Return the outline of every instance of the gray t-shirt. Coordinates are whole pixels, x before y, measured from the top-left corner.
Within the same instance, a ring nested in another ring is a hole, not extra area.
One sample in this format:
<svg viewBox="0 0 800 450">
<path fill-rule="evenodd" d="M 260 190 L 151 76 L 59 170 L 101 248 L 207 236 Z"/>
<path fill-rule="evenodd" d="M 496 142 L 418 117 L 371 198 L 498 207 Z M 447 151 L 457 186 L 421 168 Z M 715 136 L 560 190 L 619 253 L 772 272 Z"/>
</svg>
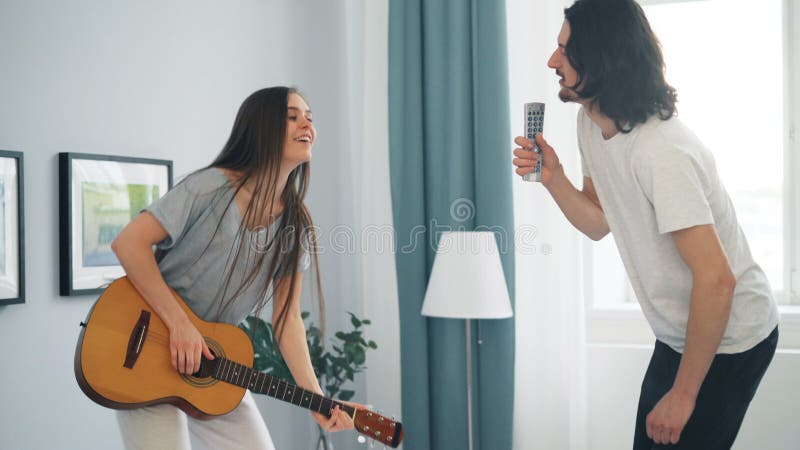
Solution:
<svg viewBox="0 0 800 450">
<path fill-rule="evenodd" d="M 248 243 L 242 248 L 227 291 L 223 294 L 224 282 L 239 242 L 237 236 L 241 219 L 239 207 L 232 201 L 233 190 L 226 175 L 217 168 L 209 168 L 190 175 L 145 210 L 150 212 L 168 232 L 168 237 L 157 244 L 157 248 L 166 252 L 159 262 L 159 268 L 166 283 L 175 290 L 202 320 L 238 324 L 251 314 L 259 302 L 267 276 L 270 261 L 277 248 L 287 252 L 293 245 L 290 241 L 274 239 L 280 227 L 281 219 L 276 220 L 269 228 L 246 230 L 244 236 Z M 244 282 L 259 254 L 266 252 L 261 272 L 235 300 L 233 304 L 220 311 L 221 299 L 227 301 Z M 308 252 L 302 247 L 298 271 L 305 271 L 309 265 Z M 282 268 L 278 267 L 273 280 L 283 273 Z M 265 297 L 271 298 L 272 287 L 271 282 Z"/>
<path fill-rule="evenodd" d="M 619 133 L 605 141 L 599 128 L 582 109 L 578 114 L 578 138 L 584 176 L 591 178 L 632 285 L 644 313 L 657 338 L 679 352 L 683 352 L 693 283 L 692 273 L 681 256 L 669 232 L 704 224 L 714 225 L 737 281 L 729 320 L 717 353 L 737 353 L 748 350 L 768 336 L 778 323 L 778 312 L 769 283 L 763 271 L 753 260 L 745 237 L 738 223 L 733 205 L 719 178 L 713 157 L 696 136 L 676 117 L 664 121 L 654 116 L 627 134 Z"/>
</svg>

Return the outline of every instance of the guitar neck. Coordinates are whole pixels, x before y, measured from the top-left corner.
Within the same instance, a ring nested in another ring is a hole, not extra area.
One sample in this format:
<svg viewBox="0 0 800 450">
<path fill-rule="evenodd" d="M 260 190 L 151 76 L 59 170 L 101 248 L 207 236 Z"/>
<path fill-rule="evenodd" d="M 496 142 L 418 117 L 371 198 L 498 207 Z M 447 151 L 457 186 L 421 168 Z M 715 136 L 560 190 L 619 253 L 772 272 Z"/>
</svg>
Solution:
<svg viewBox="0 0 800 450">
<path fill-rule="evenodd" d="M 342 403 L 299 387 L 273 376 L 224 358 L 219 357 L 214 360 L 216 366 L 212 375 L 215 379 L 239 386 L 259 394 L 263 394 L 325 415 L 330 418 L 334 407 L 337 406 L 353 418 L 356 411 L 354 407 Z"/>
</svg>

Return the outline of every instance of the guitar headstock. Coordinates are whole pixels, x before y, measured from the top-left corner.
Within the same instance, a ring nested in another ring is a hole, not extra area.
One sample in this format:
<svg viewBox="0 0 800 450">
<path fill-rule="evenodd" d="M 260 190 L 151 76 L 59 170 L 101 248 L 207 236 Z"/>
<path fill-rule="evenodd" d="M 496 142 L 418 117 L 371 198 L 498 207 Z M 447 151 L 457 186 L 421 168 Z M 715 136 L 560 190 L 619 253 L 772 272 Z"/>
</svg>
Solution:
<svg viewBox="0 0 800 450">
<path fill-rule="evenodd" d="M 354 419 L 355 428 L 364 435 L 392 448 L 397 448 L 402 441 L 403 437 L 403 427 L 401 422 L 390 419 L 369 410 L 357 410 Z"/>
</svg>

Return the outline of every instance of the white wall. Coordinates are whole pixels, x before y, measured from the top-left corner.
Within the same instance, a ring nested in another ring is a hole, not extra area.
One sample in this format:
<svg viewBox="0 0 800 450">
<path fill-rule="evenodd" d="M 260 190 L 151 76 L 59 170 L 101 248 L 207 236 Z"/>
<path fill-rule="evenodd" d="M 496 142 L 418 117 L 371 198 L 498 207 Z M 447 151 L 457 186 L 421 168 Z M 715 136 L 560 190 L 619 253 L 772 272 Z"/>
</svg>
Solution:
<svg viewBox="0 0 800 450">
<path fill-rule="evenodd" d="M 176 177 L 210 162 L 223 145 L 240 102 L 251 92 L 267 85 L 286 84 L 300 87 L 314 111 L 319 140 L 314 150 L 313 177 L 309 204 L 316 222 L 325 232 L 338 224 L 355 225 L 361 220 L 353 163 L 363 149 L 360 128 L 355 127 L 364 114 L 350 99 L 361 86 L 353 82 L 352 73 L 361 70 L 363 40 L 363 22 L 352 22 L 351 14 L 364 10 L 364 2 L 286 1 L 275 0 L 138 2 L 106 1 L 0 0 L 0 148 L 25 152 L 26 304 L 0 307 L 0 399 L 0 449 L 121 448 L 113 413 L 86 400 L 74 381 L 72 362 L 78 328 L 94 297 L 58 297 L 58 254 L 57 153 L 67 151 L 173 159 Z M 346 323 L 345 311 L 364 312 L 359 256 L 326 253 L 321 259 L 328 310 L 328 330 L 335 331 Z M 314 429 L 307 412 L 262 397 L 258 400 L 279 449 L 310 449 Z M 354 433 L 341 433 L 336 439 L 338 449 L 356 448 Z M 367 402 L 363 377 L 356 382 L 357 401 Z"/>
<path fill-rule="evenodd" d="M 591 344 L 588 350 L 588 441 L 590 449 L 598 450 L 630 448 L 632 444 L 640 386 L 652 352 L 652 346 L 613 345 Z M 796 450 L 800 444 L 800 430 L 797 426 L 795 410 L 800 402 L 800 393 L 797 388 L 797 375 L 800 371 L 800 353 L 796 350 L 778 350 L 764 378 L 748 411 L 734 447 L 739 450 L 758 449 L 781 450 Z"/>
</svg>

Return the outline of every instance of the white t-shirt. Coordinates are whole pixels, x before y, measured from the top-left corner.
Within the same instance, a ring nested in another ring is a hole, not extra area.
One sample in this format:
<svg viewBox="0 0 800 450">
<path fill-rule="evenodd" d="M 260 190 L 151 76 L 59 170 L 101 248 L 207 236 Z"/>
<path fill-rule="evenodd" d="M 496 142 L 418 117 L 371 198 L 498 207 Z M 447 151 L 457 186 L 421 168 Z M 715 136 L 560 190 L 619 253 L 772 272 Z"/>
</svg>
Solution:
<svg viewBox="0 0 800 450">
<path fill-rule="evenodd" d="M 729 320 L 717 353 L 738 353 L 748 350 L 768 336 L 778 323 L 778 312 L 769 283 L 763 271 L 753 260 L 745 237 L 738 223 L 733 205 L 719 178 L 713 157 L 696 136 L 676 117 L 664 121 L 655 116 L 626 134 L 620 132 L 610 139 L 603 139 L 600 128 L 588 117 L 583 108 L 578 112 L 578 138 L 584 176 L 591 178 L 607 221 L 644 314 L 658 339 L 677 351 L 683 353 L 693 282 L 692 274 L 679 253 L 670 232 L 702 224 L 714 225 L 737 281 Z"/>
</svg>

